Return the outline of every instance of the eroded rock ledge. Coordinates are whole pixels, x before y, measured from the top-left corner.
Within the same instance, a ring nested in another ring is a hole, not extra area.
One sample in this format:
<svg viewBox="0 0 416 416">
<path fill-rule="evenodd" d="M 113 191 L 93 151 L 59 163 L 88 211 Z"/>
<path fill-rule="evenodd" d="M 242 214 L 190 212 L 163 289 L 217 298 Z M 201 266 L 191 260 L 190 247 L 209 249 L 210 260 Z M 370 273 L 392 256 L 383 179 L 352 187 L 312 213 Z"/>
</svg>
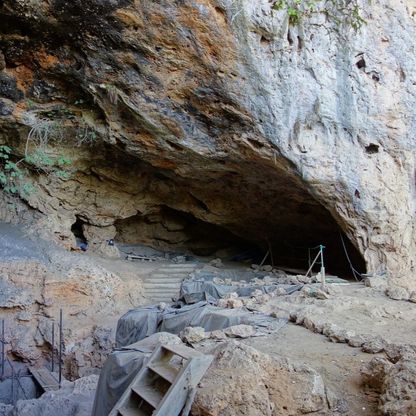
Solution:
<svg viewBox="0 0 416 416">
<path fill-rule="evenodd" d="M 39 227 L 69 246 L 75 242 L 71 229 L 78 221 L 93 242 L 117 235 L 127 240 L 125 221 L 143 237 L 141 241 L 158 246 L 183 246 L 202 251 L 212 250 L 213 241 L 224 235 L 227 244 L 241 246 L 256 245 L 265 249 L 269 245 L 289 263 L 293 247 L 325 243 L 333 253 L 334 263 L 339 263 L 339 230 L 349 238 L 354 262 L 367 271 L 389 270 L 401 285 L 413 286 L 414 230 L 414 87 L 411 74 L 414 69 L 414 23 L 410 1 L 386 0 L 364 6 L 368 23 L 359 34 L 349 33 L 347 28 L 325 28 L 305 23 L 304 27 L 288 27 L 284 14 L 271 14 L 269 1 L 206 0 L 177 2 L 91 1 L 86 4 L 76 1 L 4 1 L 0 7 L 0 142 L 12 145 L 17 159 L 23 155 L 30 131 L 29 149 L 39 146 L 37 135 L 48 135 L 47 151 L 71 158 L 73 171 L 70 178 L 61 178 L 31 170 L 36 189 L 27 199 Z"/>
</svg>

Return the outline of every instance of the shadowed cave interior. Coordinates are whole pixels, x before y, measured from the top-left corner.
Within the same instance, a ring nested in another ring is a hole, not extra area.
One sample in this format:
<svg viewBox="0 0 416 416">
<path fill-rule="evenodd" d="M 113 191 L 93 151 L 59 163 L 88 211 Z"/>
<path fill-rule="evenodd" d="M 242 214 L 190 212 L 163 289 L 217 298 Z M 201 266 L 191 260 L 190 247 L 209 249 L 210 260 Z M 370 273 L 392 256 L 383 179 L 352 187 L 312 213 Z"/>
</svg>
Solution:
<svg viewBox="0 0 416 416">
<path fill-rule="evenodd" d="M 365 273 L 365 262 L 357 250 L 328 213 L 327 222 L 320 233 L 319 224 L 311 224 L 313 232 L 309 229 L 294 228 L 289 232 L 283 228 L 274 230 L 276 238 L 269 238 L 263 241 L 255 239 L 250 240 L 224 227 L 200 220 L 191 214 L 179 211 L 163 205 L 158 211 L 150 215 L 136 215 L 126 219 L 115 221 L 117 231 L 116 242 L 126 244 L 141 244 L 164 251 L 173 251 L 182 252 L 199 256 L 214 256 L 225 260 L 260 264 L 270 248 L 270 253 L 263 264 L 272 264 L 276 267 L 292 269 L 306 270 L 319 251 L 317 247 L 321 244 L 325 246 L 324 259 L 327 272 L 348 279 L 353 279 L 353 274 L 347 258 L 347 253 L 354 268 L 361 273 Z M 320 268 L 318 263 L 313 270 L 318 272 Z"/>
</svg>

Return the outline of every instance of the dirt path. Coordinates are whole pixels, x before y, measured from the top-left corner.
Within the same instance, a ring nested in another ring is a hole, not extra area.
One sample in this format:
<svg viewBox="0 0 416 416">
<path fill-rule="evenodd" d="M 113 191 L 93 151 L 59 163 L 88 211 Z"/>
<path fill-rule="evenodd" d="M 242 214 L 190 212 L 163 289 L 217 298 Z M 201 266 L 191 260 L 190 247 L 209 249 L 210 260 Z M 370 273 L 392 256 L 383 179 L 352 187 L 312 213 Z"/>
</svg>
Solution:
<svg viewBox="0 0 416 416">
<path fill-rule="evenodd" d="M 305 363 L 319 372 L 328 387 L 335 393 L 338 398 L 345 400 L 343 412 L 338 414 L 353 416 L 370 416 L 378 415 L 377 408 L 377 398 L 366 394 L 360 383 L 360 367 L 372 359 L 375 355 L 363 353 L 360 349 L 350 347 L 346 344 L 334 343 L 328 341 L 326 337 L 312 332 L 302 327 L 290 323 L 276 333 L 265 337 L 252 338 L 241 341 L 263 352 L 273 355 L 280 355 L 296 361 Z"/>
</svg>

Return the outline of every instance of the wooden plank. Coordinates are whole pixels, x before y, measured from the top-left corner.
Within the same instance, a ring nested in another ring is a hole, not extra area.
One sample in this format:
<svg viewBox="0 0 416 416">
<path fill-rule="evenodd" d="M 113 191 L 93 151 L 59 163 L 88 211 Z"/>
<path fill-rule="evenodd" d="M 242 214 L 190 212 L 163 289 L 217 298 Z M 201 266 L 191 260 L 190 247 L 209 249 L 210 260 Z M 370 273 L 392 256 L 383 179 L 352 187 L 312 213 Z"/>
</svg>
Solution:
<svg viewBox="0 0 416 416">
<path fill-rule="evenodd" d="M 210 365 L 213 359 L 213 356 L 201 354 L 202 356 L 188 360 L 178 376 L 174 383 L 165 395 L 162 401 L 154 414 L 156 416 L 178 416 L 185 405 L 190 391 L 196 386 Z"/>
<path fill-rule="evenodd" d="M 180 371 L 168 363 L 158 362 L 153 362 L 155 363 L 150 363 L 149 362 L 148 367 L 157 374 L 169 382 L 172 383 L 174 382 Z"/>
<path fill-rule="evenodd" d="M 137 385 L 132 387 L 132 390 L 143 399 L 152 406 L 152 407 L 157 408 L 160 402 L 162 401 L 163 397 L 163 393 L 156 389 L 155 387 L 142 385 Z"/>
<path fill-rule="evenodd" d="M 179 356 L 186 359 L 195 358 L 199 358 L 204 356 L 204 354 L 193 349 L 182 345 L 172 344 L 167 344 L 169 345 L 165 345 L 161 346 L 166 350 L 170 351 Z"/>
<path fill-rule="evenodd" d="M 29 371 L 33 376 L 36 381 L 45 392 L 47 391 L 51 391 L 58 390 L 59 388 L 59 384 L 58 382 L 50 371 L 44 367 L 38 369 L 33 367 L 29 367 Z"/>
<path fill-rule="evenodd" d="M 119 409 L 118 408 L 118 413 L 122 416 L 149 416 L 143 410 L 136 408 L 138 409 L 127 408 L 123 407 Z"/>
<path fill-rule="evenodd" d="M 148 261 L 152 262 L 157 260 L 154 258 L 144 256 L 132 255 L 127 255 L 126 258 L 126 260 L 137 260 L 144 261 Z"/>
</svg>

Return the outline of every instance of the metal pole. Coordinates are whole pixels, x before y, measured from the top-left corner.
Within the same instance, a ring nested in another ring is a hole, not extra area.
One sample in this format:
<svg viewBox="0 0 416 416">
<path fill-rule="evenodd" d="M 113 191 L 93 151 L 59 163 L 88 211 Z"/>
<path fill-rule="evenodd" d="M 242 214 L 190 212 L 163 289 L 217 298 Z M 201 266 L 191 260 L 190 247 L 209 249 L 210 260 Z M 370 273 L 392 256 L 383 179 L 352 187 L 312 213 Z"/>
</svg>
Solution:
<svg viewBox="0 0 416 416">
<path fill-rule="evenodd" d="M 2 321 L 2 337 L 1 344 L 2 342 L 1 353 L 1 377 L 2 381 L 4 379 L 5 367 L 5 322 L 3 318 Z"/>
<path fill-rule="evenodd" d="M 263 259 L 260 264 L 260 266 L 261 268 L 269 255 L 269 250 L 268 250 L 265 255 Z"/>
<path fill-rule="evenodd" d="M 273 254 L 272 247 L 269 240 L 268 242 L 267 240 L 269 249 L 271 262 L 272 267 L 274 267 L 274 259 Z"/>
<path fill-rule="evenodd" d="M 311 271 L 312 273 L 312 269 L 315 264 L 315 263 L 320 255 L 320 252 L 318 252 L 317 256 L 316 256 L 311 265 L 309 269 L 305 275 L 306 277 L 308 276 Z"/>
<path fill-rule="evenodd" d="M 60 309 L 60 316 L 59 335 L 59 388 L 61 388 L 62 374 L 62 353 L 63 335 L 63 331 L 62 327 L 63 321 L 62 313 L 62 309 Z"/>
<path fill-rule="evenodd" d="M 24 398 L 27 399 L 26 393 L 21 382 L 21 370 L 18 370 L 17 375 L 17 380 L 18 386 L 16 386 L 21 388 Z M 18 389 L 17 391 L 17 398 L 19 398 Z"/>
<path fill-rule="evenodd" d="M 51 371 L 54 372 L 54 355 L 55 333 L 55 324 L 56 323 L 52 322 L 52 337 L 51 344 L 52 342 L 51 349 Z"/>
<path fill-rule="evenodd" d="M 321 263 L 321 288 L 324 289 L 325 289 L 326 285 L 325 271 L 324 258 L 323 253 L 323 249 L 326 247 L 322 245 L 320 245 Z"/>
<path fill-rule="evenodd" d="M 12 400 L 12 404 L 15 405 L 15 399 L 14 395 L 15 397 L 14 390 L 14 368 L 15 367 L 11 366 L 12 371 L 11 384 L 11 392 Z"/>
</svg>

